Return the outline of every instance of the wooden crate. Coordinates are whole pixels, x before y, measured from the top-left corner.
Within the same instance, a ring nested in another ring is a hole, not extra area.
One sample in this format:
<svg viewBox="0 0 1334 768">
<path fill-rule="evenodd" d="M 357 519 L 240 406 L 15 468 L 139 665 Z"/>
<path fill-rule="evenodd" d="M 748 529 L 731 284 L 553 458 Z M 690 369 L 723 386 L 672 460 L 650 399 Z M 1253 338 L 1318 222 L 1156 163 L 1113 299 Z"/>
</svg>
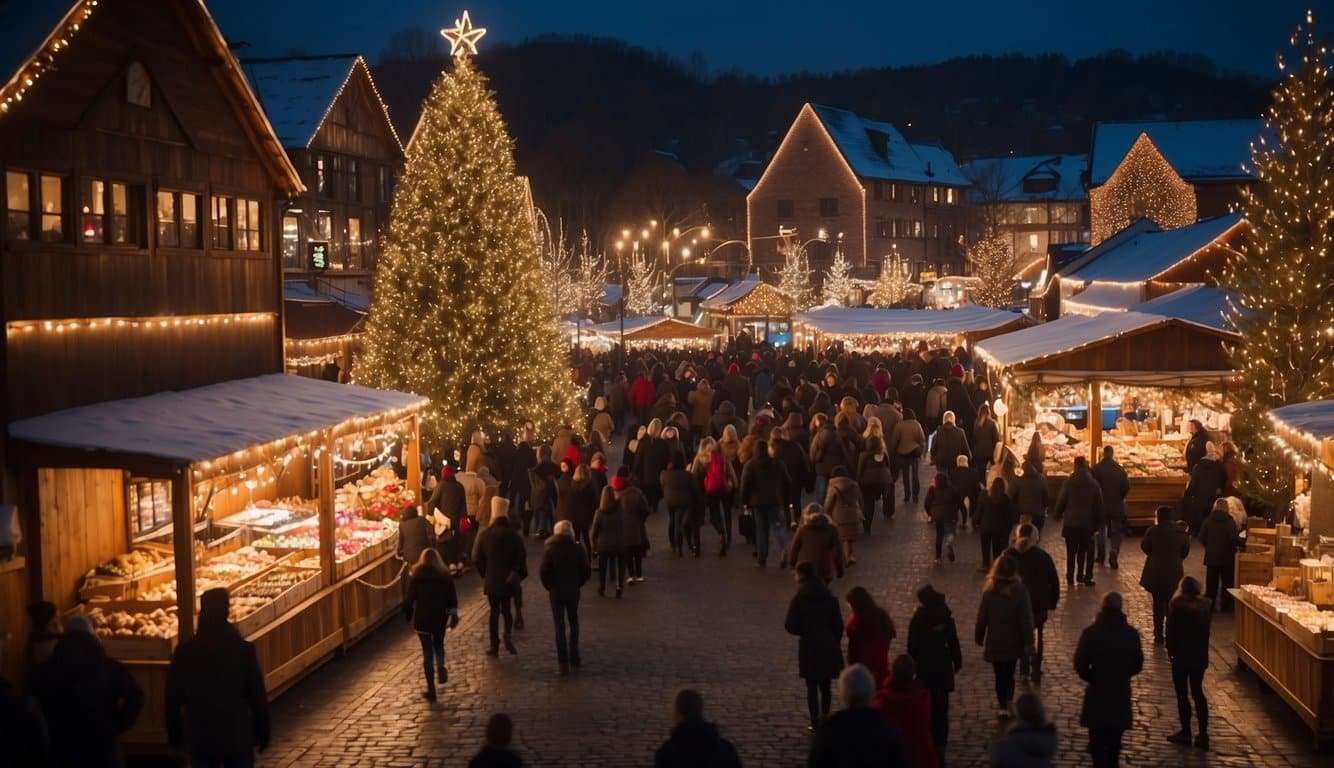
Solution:
<svg viewBox="0 0 1334 768">
<path fill-rule="evenodd" d="M 1273 569 L 1273 574 L 1271 586 L 1283 592 L 1291 594 L 1294 583 L 1300 580 L 1302 572 L 1301 567 L 1275 566 Z"/>
<path fill-rule="evenodd" d="M 166 638 L 139 636 L 97 636 L 108 656 L 118 659 L 135 660 L 169 660 L 177 644 L 177 634 Z M 150 613 L 156 610 L 174 608 L 176 603 L 132 600 L 119 600 L 117 601 L 101 601 L 67 612 L 66 616 L 88 612 L 84 609 L 97 608 L 104 613 L 123 611 L 135 613 Z"/>
<path fill-rule="evenodd" d="M 1312 558 L 1308 558 L 1301 561 L 1302 578 L 1305 583 L 1318 582 L 1334 582 L 1334 563 L 1328 563 Z"/>
<path fill-rule="evenodd" d="M 1318 607 L 1323 608 L 1334 607 L 1334 582 L 1328 581 L 1311 581 L 1306 582 L 1307 592 L 1307 599 Z"/>
<path fill-rule="evenodd" d="M 1268 525 L 1268 521 L 1262 517 L 1246 517 L 1246 527 L 1249 529 L 1263 529 Z"/>
<path fill-rule="evenodd" d="M 1235 584 L 1240 585 L 1247 584 L 1268 585 L 1273 579 L 1274 564 L 1271 554 L 1265 553 L 1238 552 L 1235 556 Z"/>
<path fill-rule="evenodd" d="M 1273 545 L 1277 545 L 1277 530 L 1274 528 L 1249 528 L 1247 531 L 1247 543 L 1249 544 L 1253 542 Z"/>
<path fill-rule="evenodd" d="M 1305 557 L 1305 549 L 1299 546 L 1290 546 L 1280 545 L 1277 550 L 1277 564 L 1283 566 L 1299 568 L 1301 562 Z"/>
<path fill-rule="evenodd" d="M 1253 542 L 1248 541 L 1245 546 L 1244 551 L 1247 553 L 1255 554 L 1268 553 L 1272 559 L 1275 555 L 1275 546 L 1272 544 Z"/>
</svg>

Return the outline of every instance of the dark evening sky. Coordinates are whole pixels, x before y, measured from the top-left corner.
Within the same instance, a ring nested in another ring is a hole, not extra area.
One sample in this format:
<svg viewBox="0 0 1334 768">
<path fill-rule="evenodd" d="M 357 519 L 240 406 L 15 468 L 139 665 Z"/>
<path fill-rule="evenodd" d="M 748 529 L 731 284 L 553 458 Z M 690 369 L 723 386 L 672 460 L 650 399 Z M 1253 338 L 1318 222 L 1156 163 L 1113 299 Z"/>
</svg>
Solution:
<svg viewBox="0 0 1334 768">
<path fill-rule="evenodd" d="M 434 0 L 213 0 L 209 5 L 229 39 L 250 42 L 242 56 L 281 55 L 298 48 L 307 53 L 360 52 L 374 62 L 394 31 L 420 25 L 433 30 L 450 25 L 466 6 L 476 24 L 490 30 L 482 43 L 517 42 L 544 33 L 614 37 L 648 49 L 663 49 L 683 61 L 698 50 L 711 71 L 736 67 L 762 75 L 936 62 L 956 55 L 1055 52 L 1078 58 L 1118 47 L 1136 54 L 1170 50 L 1207 55 L 1222 67 L 1274 77 L 1273 52 L 1281 47 L 1308 7 L 1315 8 L 1317 23 L 1328 31 L 1334 24 L 1334 0 L 1011 0 L 942 0 L 815 3 L 808 0 L 679 0 L 653 3 L 627 0 L 463 0 L 467 5 Z"/>
</svg>

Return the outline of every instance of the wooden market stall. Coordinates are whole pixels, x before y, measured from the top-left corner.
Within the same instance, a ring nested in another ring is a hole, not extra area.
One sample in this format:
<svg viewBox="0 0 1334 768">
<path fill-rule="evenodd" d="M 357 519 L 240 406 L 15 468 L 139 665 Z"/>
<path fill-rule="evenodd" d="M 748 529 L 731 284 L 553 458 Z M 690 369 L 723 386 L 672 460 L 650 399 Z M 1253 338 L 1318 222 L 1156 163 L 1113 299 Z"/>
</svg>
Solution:
<svg viewBox="0 0 1334 768">
<path fill-rule="evenodd" d="M 723 331 L 718 328 L 709 328 L 666 316 L 642 316 L 625 318 L 623 327 L 624 339 L 627 346 L 713 346 Z M 621 320 L 614 320 L 609 322 L 593 325 L 586 329 L 592 336 L 606 340 L 610 343 L 619 343 L 622 332 Z"/>
<path fill-rule="evenodd" d="M 754 341 L 780 341 L 789 336 L 794 305 L 792 301 L 772 285 L 764 282 L 754 273 L 700 303 L 700 307 L 705 311 L 710 327 L 725 329 L 729 338 L 735 338 L 744 329 Z"/>
<path fill-rule="evenodd" d="M 9 433 L 21 456 L 21 497 L 36 510 L 37 529 L 26 531 L 29 599 L 51 599 L 64 613 L 87 613 L 108 651 L 128 665 L 147 693 L 146 710 L 125 740 L 136 745 L 164 745 L 163 697 L 167 664 L 178 641 L 193 635 L 198 596 L 207 589 L 226 586 L 232 594 L 232 621 L 255 646 L 272 696 L 339 649 L 359 638 L 394 611 L 401 600 L 398 588 L 382 589 L 397 577 L 397 518 L 404 507 L 419 503 L 418 412 L 428 401 L 415 395 L 368 389 L 290 375 L 272 374 L 192 389 L 83 406 L 10 423 Z"/>
<path fill-rule="evenodd" d="M 1006 404 L 1003 436 L 1021 457 L 1035 433 L 1041 434 L 1046 450 L 1044 469 L 1054 495 L 1070 472 L 1075 454 L 1098 460 L 1103 444 L 1113 445 L 1132 482 L 1127 504 L 1128 524 L 1135 529 L 1151 526 L 1157 505 L 1179 505 L 1188 478 L 1184 470 L 1185 423 L 1196 417 L 1220 437 L 1231 428 L 1222 393 L 1234 376 L 1224 346 L 1236 337 L 1220 328 L 1175 317 L 1139 312 L 1113 312 L 1091 317 L 1073 315 L 980 342 L 973 350 Z"/>
<path fill-rule="evenodd" d="M 926 341 L 932 348 L 970 347 L 984 339 L 1028 327 L 1032 322 L 1022 314 L 974 305 L 967 305 L 945 310 L 823 307 L 796 315 L 794 319 L 795 335 L 801 346 L 809 340 L 814 342 L 817 349 L 823 349 L 830 341 L 841 341 L 863 350 L 878 348 L 884 350 Z"/>
</svg>

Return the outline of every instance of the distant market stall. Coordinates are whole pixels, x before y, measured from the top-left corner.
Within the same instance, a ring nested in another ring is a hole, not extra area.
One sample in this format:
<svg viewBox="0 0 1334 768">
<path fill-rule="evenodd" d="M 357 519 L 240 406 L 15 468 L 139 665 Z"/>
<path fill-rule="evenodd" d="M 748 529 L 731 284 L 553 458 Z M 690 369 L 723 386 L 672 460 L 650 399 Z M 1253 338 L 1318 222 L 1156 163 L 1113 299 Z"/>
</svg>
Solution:
<svg viewBox="0 0 1334 768">
<path fill-rule="evenodd" d="M 1132 478 L 1126 510 L 1131 527 L 1150 526 L 1157 505 L 1179 505 L 1186 482 L 1184 455 L 1189 420 L 1199 419 L 1217 441 L 1230 436 L 1230 416 L 1223 400 L 1227 385 L 1235 376 L 1224 349 L 1236 336 L 1223 329 L 1170 316 L 1137 312 L 1110 312 L 1091 317 L 1074 315 L 982 341 L 975 348 L 975 360 L 983 364 L 1004 405 L 1005 441 L 1021 458 L 1036 433 L 1045 447 L 1044 470 L 1054 493 L 1072 469 L 1077 454 L 1098 460 L 1103 444 L 1115 446 L 1117 457 Z"/>
<path fill-rule="evenodd" d="M 933 348 L 966 346 L 970 347 L 981 340 L 1027 327 L 1032 323 L 1023 315 L 1005 310 L 988 308 L 975 305 L 966 305 L 954 309 L 936 310 L 823 307 L 796 315 L 794 324 L 799 341 L 812 340 L 820 349 L 832 341 L 841 341 L 859 350 L 885 349 L 924 341 Z"/>
<path fill-rule="evenodd" d="M 625 343 L 629 346 L 711 346 L 722 333 L 722 329 L 708 328 L 665 316 L 625 317 L 623 329 Z M 622 332 L 622 323 L 618 320 L 586 327 L 585 331 L 595 338 L 599 338 L 610 344 L 619 343 Z"/>
<path fill-rule="evenodd" d="M 21 462 L 19 478 L 26 503 L 36 506 L 37 530 L 25 531 L 33 592 L 54 601 L 62 612 L 87 614 L 109 654 L 124 661 L 147 692 L 164 691 L 167 664 L 179 640 L 192 636 L 201 593 L 224 586 L 232 593 L 232 620 L 243 636 L 254 642 L 269 691 L 274 695 L 334 652 L 361 637 L 398 609 L 400 590 L 376 588 L 393 582 L 401 566 L 394 556 L 401 510 L 419 502 L 418 421 L 425 398 L 284 374 L 273 374 L 186 390 L 94 404 L 12 422 L 8 430 Z M 162 699 L 149 695 L 147 708 L 125 740 L 137 744 L 164 744 Z"/>
<path fill-rule="evenodd" d="M 775 287 L 760 280 L 758 275 L 752 274 L 700 303 L 711 327 L 725 330 L 729 338 L 734 338 L 744 329 L 754 342 L 768 340 L 776 346 L 786 343 L 791 339 L 791 323 L 794 307 L 792 301 Z"/>
</svg>

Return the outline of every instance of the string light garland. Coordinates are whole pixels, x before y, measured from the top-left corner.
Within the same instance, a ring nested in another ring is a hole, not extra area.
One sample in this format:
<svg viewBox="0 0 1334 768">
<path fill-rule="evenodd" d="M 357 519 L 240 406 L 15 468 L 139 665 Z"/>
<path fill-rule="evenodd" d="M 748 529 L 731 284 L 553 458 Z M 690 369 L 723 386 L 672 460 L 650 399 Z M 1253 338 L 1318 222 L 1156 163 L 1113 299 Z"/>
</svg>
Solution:
<svg viewBox="0 0 1334 768">
<path fill-rule="evenodd" d="M 315 365 L 323 365 L 339 361 L 344 356 L 340 353 L 330 353 L 324 355 L 314 356 L 292 357 L 285 357 L 284 361 L 286 366 L 291 367 L 301 367 Z"/>
<path fill-rule="evenodd" d="M 1140 218 L 1148 218 L 1163 229 L 1182 227 L 1195 222 L 1197 215 L 1196 195 L 1193 186 L 1182 179 L 1145 133 L 1141 133 L 1104 184 L 1089 190 L 1090 207 L 1091 243 L 1094 247 Z"/>
<path fill-rule="evenodd" d="M 910 264 L 897 253 L 895 248 L 895 253 L 884 260 L 880 273 L 869 294 L 868 301 L 873 307 L 884 308 L 891 308 L 907 299 L 912 289 Z"/>
<path fill-rule="evenodd" d="M 777 290 L 790 301 L 795 311 L 804 311 L 810 307 L 812 290 L 811 283 L 812 272 L 805 251 L 793 245 L 786 250 L 783 268 L 779 269 Z"/>
<path fill-rule="evenodd" d="M 633 316 L 659 314 L 662 310 L 662 274 L 654 261 L 641 252 L 637 252 L 631 259 L 626 284 L 627 291 L 626 302 L 626 311 Z"/>
<path fill-rule="evenodd" d="M 286 338 L 285 347 L 290 350 L 310 349 L 335 345 L 343 345 L 357 342 L 363 339 L 365 332 L 355 332 L 333 336 L 308 339 L 300 339 Z"/>
<path fill-rule="evenodd" d="M 333 112 L 335 107 L 339 102 L 348 84 L 359 69 L 364 73 L 384 119 L 384 123 L 389 129 L 391 135 L 400 151 L 403 151 L 403 144 L 390 118 L 387 106 L 372 76 L 368 65 L 362 56 L 358 55 L 334 98 L 328 104 L 325 111 L 315 129 L 311 134 L 306 144 L 306 148 L 310 149 L 316 138 Z"/>
<path fill-rule="evenodd" d="M 823 279 L 823 305 L 828 306 L 846 306 L 854 286 L 854 282 L 851 277 L 852 265 L 844 258 L 842 246 L 836 249 L 834 258 L 825 273 Z"/>
<path fill-rule="evenodd" d="M 202 315 L 161 317 L 104 317 L 100 318 L 11 321 L 6 325 L 7 335 L 14 336 L 38 331 L 60 333 L 66 333 L 124 328 L 151 330 L 188 327 L 209 327 L 251 324 L 276 321 L 277 313 L 240 313 L 236 314 Z"/>
<path fill-rule="evenodd" d="M 44 73 L 55 68 L 56 55 L 67 47 L 98 5 L 98 0 L 87 0 L 77 4 L 69 11 L 60 24 L 44 42 L 42 47 L 0 90 L 0 114 L 6 113 L 16 104 L 22 101 L 27 91 L 32 88 Z"/>
<path fill-rule="evenodd" d="M 790 300 L 775 287 L 762 281 L 754 281 L 753 286 L 747 293 L 721 308 L 708 308 L 709 313 L 735 317 L 784 317 L 792 314 L 793 306 Z"/>
<path fill-rule="evenodd" d="M 1009 306 L 1014 300 L 1014 290 L 1017 284 L 1016 273 L 1016 262 L 1010 239 L 991 227 L 984 235 L 982 239 L 968 248 L 967 258 L 975 275 L 981 283 L 970 292 L 974 302 L 985 307 L 1002 308 Z"/>
</svg>

